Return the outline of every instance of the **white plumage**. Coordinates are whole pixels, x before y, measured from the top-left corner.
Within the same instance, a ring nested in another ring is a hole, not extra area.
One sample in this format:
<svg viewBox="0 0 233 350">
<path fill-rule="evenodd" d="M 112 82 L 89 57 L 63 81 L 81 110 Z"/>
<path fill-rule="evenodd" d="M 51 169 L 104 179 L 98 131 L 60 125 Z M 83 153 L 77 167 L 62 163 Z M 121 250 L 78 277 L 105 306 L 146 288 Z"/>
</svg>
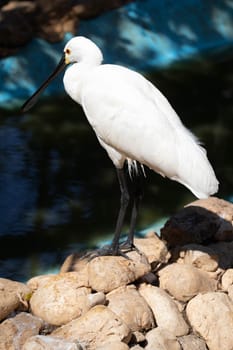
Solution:
<svg viewBox="0 0 233 350">
<path fill-rule="evenodd" d="M 98 47 L 89 39 L 82 37 L 75 37 L 69 41 L 64 50 L 67 62 L 76 62 L 65 71 L 64 82 L 65 89 L 72 99 L 81 104 L 89 122 L 95 131 L 100 142 L 117 168 L 122 168 L 126 159 L 136 160 L 164 176 L 177 181 L 184 185 L 199 198 L 205 198 L 215 193 L 218 189 L 218 183 L 213 170 L 206 156 L 206 152 L 199 144 L 195 137 L 182 123 L 174 110 L 160 91 L 141 75 L 129 69 L 116 65 L 102 64 L 102 55 Z"/>
<path fill-rule="evenodd" d="M 68 42 L 64 50 L 64 55 L 57 68 L 46 81 L 24 105 L 22 110 L 27 111 L 36 101 L 40 93 L 46 88 L 49 83 L 67 64 L 71 64 L 67 69 L 64 76 L 64 83 L 65 89 L 72 99 L 82 106 L 88 120 L 95 132 L 100 143 L 106 151 L 116 167 L 121 191 L 121 205 L 118 217 L 114 238 L 111 246 L 107 253 L 114 254 L 119 254 L 119 240 L 124 218 L 130 195 L 127 184 L 127 179 L 124 172 L 124 164 L 127 160 L 131 174 L 133 168 L 138 174 L 143 176 L 143 165 L 147 166 L 156 172 L 180 183 L 187 187 L 197 198 L 205 198 L 218 191 L 218 183 L 215 174 L 207 158 L 205 150 L 200 145 L 196 138 L 182 123 L 174 110 L 161 92 L 140 74 L 118 65 L 102 64 L 103 57 L 99 48 L 89 39 L 82 37 L 75 37 Z M 133 239 L 139 200 L 141 196 L 140 181 L 136 179 L 135 189 L 133 193 L 134 198 L 129 235 L 126 242 L 131 249 L 133 246 Z M 135 176 L 131 176 L 134 181 Z"/>
</svg>

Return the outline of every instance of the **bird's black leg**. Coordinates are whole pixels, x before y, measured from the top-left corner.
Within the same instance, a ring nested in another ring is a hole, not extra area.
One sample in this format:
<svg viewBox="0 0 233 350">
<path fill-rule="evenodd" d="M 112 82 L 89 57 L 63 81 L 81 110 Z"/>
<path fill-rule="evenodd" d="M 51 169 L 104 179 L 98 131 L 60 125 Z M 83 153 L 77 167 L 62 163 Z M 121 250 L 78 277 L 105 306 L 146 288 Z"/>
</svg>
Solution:
<svg viewBox="0 0 233 350">
<path fill-rule="evenodd" d="M 120 207 L 119 213 L 118 215 L 116 227 L 114 237 L 112 242 L 111 247 L 110 246 L 113 255 L 118 255 L 119 253 L 119 241 L 122 230 L 123 223 L 128 205 L 130 197 L 128 189 L 126 177 L 125 170 L 124 168 L 120 169 L 117 168 L 117 173 L 121 192 Z"/>
<path fill-rule="evenodd" d="M 130 176 L 132 181 L 131 183 L 132 187 L 129 192 L 127 181 L 126 171 L 125 167 L 121 169 L 117 169 L 117 174 L 119 182 L 121 194 L 120 205 L 120 209 L 118 215 L 114 236 L 111 245 L 100 249 L 96 251 L 85 254 L 85 258 L 93 259 L 98 256 L 105 255 L 121 255 L 127 258 L 126 254 L 123 252 L 126 250 L 136 249 L 133 243 L 134 236 L 139 204 L 141 200 L 143 193 L 143 183 L 144 173 L 139 163 L 138 162 L 137 172 L 131 176 Z M 120 245 L 119 242 L 122 231 L 123 224 L 126 212 L 129 202 L 131 195 L 133 199 L 133 204 L 130 224 L 130 228 L 129 233 L 127 239 L 124 243 Z"/>
<path fill-rule="evenodd" d="M 138 214 L 139 206 L 142 199 L 144 193 L 143 188 L 145 175 L 142 169 L 140 164 L 138 162 L 137 167 L 137 174 L 135 174 L 132 178 L 132 193 L 133 203 L 131 216 L 130 227 L 127 239 L 121 246 L 123 248 L 131 250 L 136 247 L 134 245 L 133 241 L 135 232 L 136 222 Z"/>
</svg>

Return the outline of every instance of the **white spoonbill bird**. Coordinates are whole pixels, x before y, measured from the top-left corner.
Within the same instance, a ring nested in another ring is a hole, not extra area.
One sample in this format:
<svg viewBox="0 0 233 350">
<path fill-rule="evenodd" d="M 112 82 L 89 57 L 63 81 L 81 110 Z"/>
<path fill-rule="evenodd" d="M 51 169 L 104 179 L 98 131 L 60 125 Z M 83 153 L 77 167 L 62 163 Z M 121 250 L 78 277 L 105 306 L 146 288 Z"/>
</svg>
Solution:
<svg viewBox="0 0 233 350">
<path fill-rule="evenodd" d="M 79 36 L 73 38 L 66 44 L 62 58 L 56 69 L 42 85 L 22 107 L 22 111 L 27 111 L 33 106 L 41 92 L 45 89 L 51 80 L 69 64 L 64 76 L 64 86 L 67 93 L 75 101 L 81 105 L 88 120 L 94 130 L 101 145 L 107 152 L 116 169 L 119 181 L 121 193 L 120 207 L 114 237 L 111 245 L 108 250 L 108 254 L 116 255 L 120 253 L 119 240 L 126 211 L 130 197 L 133 196 L 133 202 L 130 227 L 128 237 L 125 243 L 125 247 L 133 248 L 133 240 L 138 207 L 141 196 L 140 186 L 144 173 L 143 164 L 163 176 L 184 184 L 197 198 L 205 198 L 218 191 L 218 182 L 212 167 L 207 158 L 205 149 L 201 147 L 196 137 L 184 126 L 176 113 L 162 93 L 150 82 L 137 72 L 118 65 L 102 64 L 103 57 L 101 51 L 96 44 L 87 38 Z M 134 184 L 134 191 L 129 191 L 127 180 L 127 164 L 131 180 Z"/>
</svg>

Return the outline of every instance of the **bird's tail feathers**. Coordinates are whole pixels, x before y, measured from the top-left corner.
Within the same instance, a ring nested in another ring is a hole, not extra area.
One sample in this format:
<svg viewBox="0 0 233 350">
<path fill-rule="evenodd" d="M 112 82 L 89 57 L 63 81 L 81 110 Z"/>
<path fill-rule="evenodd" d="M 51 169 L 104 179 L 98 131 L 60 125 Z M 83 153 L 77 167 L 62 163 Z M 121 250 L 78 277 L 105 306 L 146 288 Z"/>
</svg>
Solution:
<svg viewBox="0 0 233 350">
<path fill-rule="evenodd" d="M 196 197 L 201 198 L 206 198 L 212 195 L 218 191 L 218 185 L 219 183 L 216 177 L 213 169 L 207 157 L 206 151 L 200 144 L 196 137 L 188 137 L 185 141 L 185 149 L 177 144 L 178 160 L 179 165 L 178 168 L 178 175 L 171 178 L 177 181 L 186 186 Z"/>
</svg>

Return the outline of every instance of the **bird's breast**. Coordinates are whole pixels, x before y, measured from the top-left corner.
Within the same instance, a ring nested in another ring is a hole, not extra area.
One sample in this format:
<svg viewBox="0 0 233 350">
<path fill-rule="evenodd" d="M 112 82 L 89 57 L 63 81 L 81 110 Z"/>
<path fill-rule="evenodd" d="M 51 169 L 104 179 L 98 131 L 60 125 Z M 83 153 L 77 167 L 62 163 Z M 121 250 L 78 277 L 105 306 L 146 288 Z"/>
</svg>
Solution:
<svg viewBox="0 0 233 350">
<path fill-rule="evenodd" d="M 82 94 L 83 88 L 88 80 L 88 77 L 91 73 L 91 68 L 86 67 L 81 65 L 81 64 L 76 63 L 68 67 L 64 75 L 63 81 L 64 87 L 68 95 L 76 102 L 82 105 Z"/>
</svg>

